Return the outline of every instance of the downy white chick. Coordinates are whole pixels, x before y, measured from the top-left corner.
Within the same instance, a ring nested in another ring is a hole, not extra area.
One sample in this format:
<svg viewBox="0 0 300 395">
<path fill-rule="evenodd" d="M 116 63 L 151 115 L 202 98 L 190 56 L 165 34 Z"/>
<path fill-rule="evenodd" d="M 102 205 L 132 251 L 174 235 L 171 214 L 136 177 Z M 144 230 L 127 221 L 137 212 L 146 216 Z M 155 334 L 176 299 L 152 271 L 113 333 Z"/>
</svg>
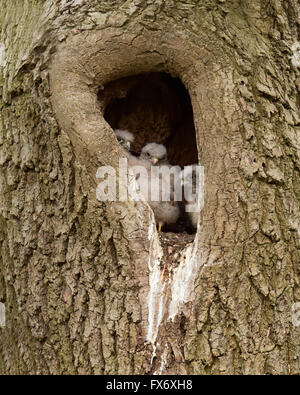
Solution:
<svg viewBox="0 0 300 395">
<path fill-rule="evenodd" d="M 140 181 L 146 177 L 142 177 L 139 171 L 137 171 L 137 167 L 142 167 L 146 168 L 144 174 L 148 174 L 148 169 L 150 166 L 149 162 L 141 159 L 130 153 L 131 144 L 134 142 L 134 135 L 127 130 L 115 129 L 114 131 L 116 135 L 117 139 L 120 144 L 124 148 L 123 150 L 124 154 L 127 159 L 128 163 L 128 180 L 129 184 L 127 186 L 127 192 L 130 198 L 135 200 L 139 195 L 137 192 L 141 192 L 141 184 L 144 185 L 144 181 Z M 145 198 L 143 192 L 142 194 Z"/>
<path fill-rule="evenodd" d="M 134 155 L 130 153 L 131 146 L 134 141 L 134 135 L 130 132 L 127 130 L 115 129 L 114 131 L 116 135 L 117 139 L 120 144 L 124 149 L 124 153 L 128 161 L 128 163 L 129 167 L 142 165 L 138 158 L 134 156 Z"/>
<path fill-rule="evenodd" d="M 152 192 L 155 193 L 159 200 L 157 201 L 152 200 L 147 196 L 151 197 L 151 166 L 160 166 L 164 165 L 169 167 L 167 159 L 167 150 L 164 145 L 155 143 L 148 143 L 143 148 L 141 152 L 140 159 L 146 166 L 148 174 L 148 178 L 147 180 L 142 177 L 138 180 L 139 185 L 142 192 L 147 190 L 147 195 L 145 197 L 154 213 L 155 219 L 158 224 L 158 230 L 161 231 L 162 226 L 165 224 L 169 224 L 176 223 L 180 215 L 180 211 L 178 203 L 172 200 L 174 196 L 174 185 L 165 177 L 169 177 L 169 174 L 160 174 L 160 182 L 152 184 Z M 162 191 L 164 187 L 164 184 L 166 188 L 169 184 L 171 189 L 170 194 L 170 201 L 162 201 Z"/>
<path fill-rule="evenodd" d="M 199 221 L 200 212 L 201 194 L 203 193 L 201 183 L 198 176 L 198 181 L 196 172 L 199 171 L 196 167 L 196 165 L 189 165 L 182 170 L 180 174 L 181 184 L 184 189 L 185 210 L 188 214 L 191 223 L 194 228 L 197 229 L 198 219 Z M 199 185 L 197 185 L 197 180 L 199 183 Z"/>
<path fill-rule="evenodd" d="M 116 135 L 118 141 L 126 151 L 130 151 L 131 145 L 133 143 L 134 139 L 134 135 L 130 132 L 127 130 L 115 129 L 114 131 Z"/>
<path fill-rule="evenodd" d="M 167 157 L 167 151 L 166 147 L 162 144 L 160 144 L 152 142 L 153 143 L 148 143 L 143 147 L 140 155 L 140 159 L 144 160 L 152 165 L 159 165 L 168 164 Z"/>
</svg>

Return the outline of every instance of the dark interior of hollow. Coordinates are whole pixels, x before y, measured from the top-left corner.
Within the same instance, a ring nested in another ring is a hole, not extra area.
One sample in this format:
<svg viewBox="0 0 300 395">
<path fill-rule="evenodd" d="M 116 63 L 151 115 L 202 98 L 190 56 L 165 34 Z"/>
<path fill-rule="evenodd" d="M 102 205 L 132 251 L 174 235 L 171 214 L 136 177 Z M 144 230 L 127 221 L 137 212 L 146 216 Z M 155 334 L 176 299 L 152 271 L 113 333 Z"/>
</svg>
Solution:
<svg viewBox="0 0 300 395">
<path fill-rule="evenodd" d="M 120 129 L 127 130 L 135 135 L 135 140 L 130 149 L 135 155 L 139 155 L 142 148 L 147 142 L 154 142 L 164 144 L 167 149 L 169 164 L 183 166 L 198 163 L 198 156 L 192 106 L 188 92 L 180 80 L 165 73 L 147 73 L 124 78 L 110 82 L 103 89 L 99 90 L 98 97 L 104 117 L 113 129 Z M 182 214 L 177 224 L 163 227 L 163 231 L 182 232 L 186 231 L 190 233 L 194 232 L 189 225 L 186 215 Z"/>
</svg>

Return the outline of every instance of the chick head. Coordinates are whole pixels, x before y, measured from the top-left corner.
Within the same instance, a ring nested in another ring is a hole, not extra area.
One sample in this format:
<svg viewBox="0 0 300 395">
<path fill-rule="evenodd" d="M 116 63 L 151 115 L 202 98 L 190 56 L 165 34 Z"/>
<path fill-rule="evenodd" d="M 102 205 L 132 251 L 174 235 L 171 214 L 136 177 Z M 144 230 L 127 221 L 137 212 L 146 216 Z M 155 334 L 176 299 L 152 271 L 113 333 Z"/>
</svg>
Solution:
<svg viewBox="0 0 300 395">
<path fill-rule="evenodd" d="M 148 160 L 155 166 L 158 162 L 162 162 L 167 160 L 167 151 L 166 147 L 162 144 L 154 143 L 147 143 L 143 148 L 141 152 L 141 158 Z"/>
<path fill-rule="evenodd" d="M 125 149 L 129 151 L 134 140 L 134 135 L 130 132 L 126 130 L 116 129 L 114 131 L 116 135 L 118 141 Z"/>
</svg>

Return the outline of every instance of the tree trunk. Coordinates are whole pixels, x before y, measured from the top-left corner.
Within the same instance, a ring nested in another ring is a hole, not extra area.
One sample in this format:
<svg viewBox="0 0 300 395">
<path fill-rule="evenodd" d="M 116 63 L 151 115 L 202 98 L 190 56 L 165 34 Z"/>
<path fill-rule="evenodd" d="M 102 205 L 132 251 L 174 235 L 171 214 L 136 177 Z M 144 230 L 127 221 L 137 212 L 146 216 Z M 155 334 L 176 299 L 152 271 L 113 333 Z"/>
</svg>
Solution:
<svg viewBox="0 0 300 395">
<path fill-rule="evenodd" d="M 300 10 L 297 0 L 261 0 L 157 1 L 90 0 L 36 1 L 3 0 L 1 5 L 0 80 L 1 94 L 0 177 L 0 373 L 21 374 L 238 374 L 300 374 L 300 284 L 299 280 L 300 216 L 299 20 Z M 181 79 L 191 96 L 199 159 L 205 171 L 205 202 L 195 240 L 174 253 L 170 244 L 165 250 L 157 233 L 152 211 L 146 203 L 120 202 L 107 203 L 96 200 L 97 168 L 102 165 L 117 166 L 122 153 L 111 128 L 105 120 L 97 96 L 98 90 L 113 80 L 148 72 L 165 72 Z"/>
</svg>

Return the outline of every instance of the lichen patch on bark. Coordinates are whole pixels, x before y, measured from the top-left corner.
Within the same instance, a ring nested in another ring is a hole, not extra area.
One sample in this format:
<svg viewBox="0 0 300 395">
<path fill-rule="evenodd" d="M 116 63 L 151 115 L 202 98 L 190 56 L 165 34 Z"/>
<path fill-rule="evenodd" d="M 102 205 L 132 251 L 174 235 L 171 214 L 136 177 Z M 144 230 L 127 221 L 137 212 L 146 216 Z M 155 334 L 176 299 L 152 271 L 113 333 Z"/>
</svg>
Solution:
<svg viewBox="0 0 300 395">
<path fill-rule="evenodd" d="M 0 43 L 0 67 L 4 67 L 6 62 L 6 54 L 5 47 L 3 43 Z"/>
</svg>

